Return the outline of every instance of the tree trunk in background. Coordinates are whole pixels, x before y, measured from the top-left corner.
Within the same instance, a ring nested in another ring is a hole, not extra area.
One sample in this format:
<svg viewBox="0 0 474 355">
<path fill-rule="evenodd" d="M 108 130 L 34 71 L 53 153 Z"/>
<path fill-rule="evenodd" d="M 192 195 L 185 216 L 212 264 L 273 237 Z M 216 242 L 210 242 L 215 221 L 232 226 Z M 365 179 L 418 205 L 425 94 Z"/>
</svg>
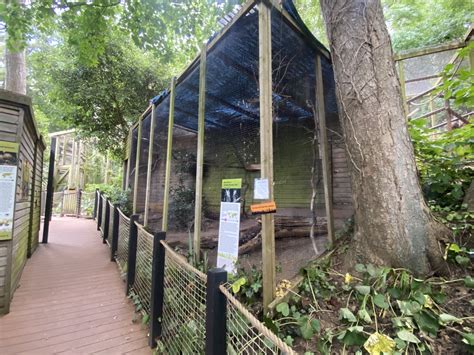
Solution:
<svg viewBox="0 0 474 355">
<path fill-rule="evenodd" d="M 26 94 L 27 83 L 26 82 L 26 58 L 24 49 L 19 51 L 13 52 L 7 48 L 5 55 L 5 89 L 11 91 L 22 94 Z M 15 0 L 20 4 L 25 4 L 25 0 Z"/>
<path fill-rule="evenodd" d="M 26 94 L 26 69 L 25 50 L 13 53 L 7 49 L 5 56 L 5 89 L 11 91 L 22 94 Z"/>
<path fill-rule="evenodd" d="M 326 25 L 334 68 L 340 118 L 344 133 L 351 170 L 355 218 L 354 255 L 356 260 L 395 267 L 406 267 L 420 275 L 425 275 L 434 271 L 444 272 L 445 266 L 438 240 L 449 235 L 448 229 L 434 220 L 424 200 L 418 179 L 412 144 L 408 132 L 401 96 L 400 85 L 396 75 L 390 40 L 383 15 L 380 0 L 321 0 L 321 6 Z"/>
</svg>

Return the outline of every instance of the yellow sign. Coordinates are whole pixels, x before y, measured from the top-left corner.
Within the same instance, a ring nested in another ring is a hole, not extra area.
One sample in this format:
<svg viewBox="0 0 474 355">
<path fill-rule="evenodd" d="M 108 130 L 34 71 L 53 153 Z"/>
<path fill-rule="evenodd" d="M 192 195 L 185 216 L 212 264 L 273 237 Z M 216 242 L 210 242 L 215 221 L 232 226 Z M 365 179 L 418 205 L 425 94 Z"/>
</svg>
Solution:
<svg viewBox="0 0 474 355">
<path fill-rule="evenodd" d="M 241 189 L 242 183 L 242 179 L 223 179 L 222 182 L 222 189 Z"/>
<path fill-rule="evenodd" d="M 8 142 L 4 141 L 0 141 L 0 152 L 17 153 L 18 153 L 19 145 L 18 143 Z"/>
</svg>

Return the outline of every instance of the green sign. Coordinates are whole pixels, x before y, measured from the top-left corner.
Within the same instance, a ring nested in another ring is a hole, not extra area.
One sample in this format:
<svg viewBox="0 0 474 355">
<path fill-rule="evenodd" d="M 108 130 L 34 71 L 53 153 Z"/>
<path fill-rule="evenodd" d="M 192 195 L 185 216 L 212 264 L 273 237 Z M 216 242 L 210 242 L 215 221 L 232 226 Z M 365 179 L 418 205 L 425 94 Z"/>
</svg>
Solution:
<svg viewBox="0 0 474 355">
<path fill-rule="evenodd" d="M 226 179 L 222 180 L 222 189 L 241 189 L 242 183 L 242 179 Z"/>
</svg>

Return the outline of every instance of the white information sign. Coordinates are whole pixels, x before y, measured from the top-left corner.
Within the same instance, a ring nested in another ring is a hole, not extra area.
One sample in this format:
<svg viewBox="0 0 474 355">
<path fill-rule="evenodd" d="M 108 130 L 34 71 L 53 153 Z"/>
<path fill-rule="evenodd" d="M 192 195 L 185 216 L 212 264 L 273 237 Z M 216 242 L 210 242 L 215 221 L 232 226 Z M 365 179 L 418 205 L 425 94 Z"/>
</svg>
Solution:
<svg viewBox="0 0 474 355">
<path fill-rule="evenodd" d="M 254 182 L 254 199 L 261 200 L 268 200 L 270 197 L 269 187 L 269 183 L 268 179 L 264 178 L 260 179 L 255 179 Z"/>
<path fill-rule="evenodd" d="M 17 168 L 16 166 L 6 165 L 0 165 L 0 236 L 0 240 L 8 240 L 12 238 L 13 222 L 15 199 Z"/>
<path fill-rule="evenodd" d="M 230 273 L 235 273 L 236 269 L 236 263 L 238 259 L 238 252 L 240 228 L 240 210 L 241 206 L 240 203 L 228 202 L 221 202 L 220 217 L 217 262 L 217 267 L 223 268 Z"/>
</svg>

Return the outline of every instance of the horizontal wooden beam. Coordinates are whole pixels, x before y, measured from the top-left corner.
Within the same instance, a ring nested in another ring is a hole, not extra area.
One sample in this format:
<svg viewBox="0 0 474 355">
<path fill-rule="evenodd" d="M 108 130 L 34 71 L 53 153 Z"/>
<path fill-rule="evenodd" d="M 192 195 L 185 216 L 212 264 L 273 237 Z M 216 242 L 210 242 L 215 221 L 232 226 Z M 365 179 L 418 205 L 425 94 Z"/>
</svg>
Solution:
<svg viewBox="0 0 474 355">
<path fill-rule="evenodd" d="M 432 54 L 455 49 L 462 48 L 466 46 L 466 41 L 457 40 L 452 42 L 444 44 L 431 47 L 427 47 L 414 50 L 405 51 L 395 55 L 394 58 L 395 61 L 399 61 L 411 58 Z"/>
</svg>

